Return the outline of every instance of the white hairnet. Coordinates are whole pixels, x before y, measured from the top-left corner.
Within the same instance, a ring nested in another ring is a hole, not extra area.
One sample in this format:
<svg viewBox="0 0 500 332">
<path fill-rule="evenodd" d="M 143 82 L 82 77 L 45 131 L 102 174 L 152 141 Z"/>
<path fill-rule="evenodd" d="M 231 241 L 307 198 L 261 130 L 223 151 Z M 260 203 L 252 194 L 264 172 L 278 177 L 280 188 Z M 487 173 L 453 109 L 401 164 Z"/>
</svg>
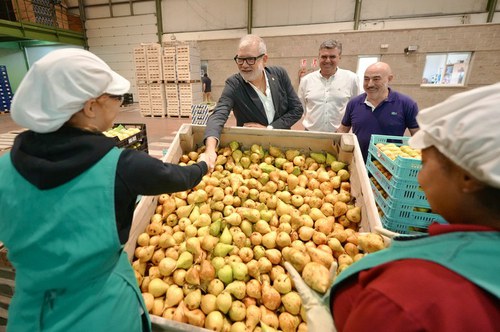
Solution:
<svg viewBox="0 0 500 332">
<path fill-rule="evenodd" d="M 12 119 L 19 125 L 40 133 L 46 133 L 56 131 L 76 113 L 83 109 L 85 102 L 106 93 L 116 95 L 121 95 L 128 92 L 130 85 L 129 81 L 116 73 L 102 60 L 90 52 L 81 49 L 67 48 L 51 52 L 33 64 L 23 79 L 14 96 L 11 108 Z"/>
<path fill-rule="evenodd" d="M 444 155 L 479 180 L 496 188 L 500 188 L 500 83 L 478 88 L 454 95 L 434 106 L 420 111 L 417 117 L 420 129 L 410 140 L 410 145 L 421 149 L 434 146 Z"/>
</svg>

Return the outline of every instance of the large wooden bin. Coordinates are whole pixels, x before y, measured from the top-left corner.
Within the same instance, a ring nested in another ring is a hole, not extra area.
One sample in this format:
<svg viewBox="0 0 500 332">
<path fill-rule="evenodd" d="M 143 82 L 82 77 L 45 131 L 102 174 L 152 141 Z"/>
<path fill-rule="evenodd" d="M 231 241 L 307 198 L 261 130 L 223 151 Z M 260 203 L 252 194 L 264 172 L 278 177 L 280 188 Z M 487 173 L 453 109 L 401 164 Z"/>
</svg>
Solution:
<svg viewBox="0 0 500 332">
<path fill-rule="evenodd" d="M 335 155 L 339 160 L 349 164 L 351 188 L 351 195 L 356 198 L 356 204 L 362 207 L 362 219 L 360 225 L 360 231 L 384 232 L 377 209 L 357 139 L 354 134 L 342 134 L 287 130 L 273 130 L 237 127 L 228 127 L 223 129 L 220 142 L 222 146 L 228 145 L 231 141 L 237 141 L 245 147 L 249 147 L 253 144 L 259 144 L 265 148 L 271 145 L 284 149 L 291 148 L 300 150 L 304 152 L 312 152 L 327 151 Z M 196 149 L 203 144 L 205 125 L 183 124 L 179 130 L 163 160 L 167 162 L 177 163 L 182 154 Z M 136 209 L 128 243 L 127 242 L 125 249 L 132 261 L 138 235 L 144 232 L 157 205 L 158 196 L 143 196 Z M 172 321 L 156 316 L 152 316 L 155 331 L 209 331 L 197 327 Z"/>
</svg>

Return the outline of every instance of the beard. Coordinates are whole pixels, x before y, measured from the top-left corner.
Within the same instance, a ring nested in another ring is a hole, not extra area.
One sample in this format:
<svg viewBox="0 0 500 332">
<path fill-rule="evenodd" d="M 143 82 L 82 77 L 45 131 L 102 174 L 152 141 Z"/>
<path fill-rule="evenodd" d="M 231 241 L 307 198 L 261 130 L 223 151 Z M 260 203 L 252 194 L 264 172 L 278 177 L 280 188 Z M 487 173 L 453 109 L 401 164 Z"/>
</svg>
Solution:
<svg viewBox="0 0 500 332">
<path fill-rule="evenodd" d="M 244 72 L 240 70 L 240 74 L 243 78 L 245 80 L 251 82 L 256 80 L 259 79 L 262 74 L 264 70 L 264 68 L 262 64 L 260 63 L 259 65 L 250 72 Z"/>
</svg>

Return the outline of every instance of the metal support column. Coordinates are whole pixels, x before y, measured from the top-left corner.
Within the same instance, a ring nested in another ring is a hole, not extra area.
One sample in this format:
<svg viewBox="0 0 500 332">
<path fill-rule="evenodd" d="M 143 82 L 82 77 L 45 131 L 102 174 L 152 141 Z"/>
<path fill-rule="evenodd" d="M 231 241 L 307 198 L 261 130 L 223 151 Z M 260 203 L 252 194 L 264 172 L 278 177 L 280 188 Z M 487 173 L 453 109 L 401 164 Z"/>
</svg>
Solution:
<svg viewBox="0 0 500 332">
<path fill-rule="evenodd" d="M 360 16 L 362 4 L 362 0 L 356 0 L 355 6 L 354 21 L 354 30 L 358 30 L 359 28 Z"/>
</svg>

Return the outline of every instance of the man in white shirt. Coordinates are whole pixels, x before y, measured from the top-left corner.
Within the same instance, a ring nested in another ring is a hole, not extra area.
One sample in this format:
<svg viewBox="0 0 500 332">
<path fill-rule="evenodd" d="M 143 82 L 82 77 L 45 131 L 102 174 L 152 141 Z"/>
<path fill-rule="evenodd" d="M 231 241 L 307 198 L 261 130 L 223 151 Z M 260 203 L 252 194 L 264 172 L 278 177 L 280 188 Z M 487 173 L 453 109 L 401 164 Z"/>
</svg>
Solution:
<svg viewBox="0 0 500 332">
<path fill-rule="evenodd" d="M 341 58 L 342 50 L 342 44 L 334 40 L 327 40 L 320 45 L 319 52 L 319 61 L 320 69 L 308 74 L 301 79 L 298 92 L 298 96 L 304 108 L 304 118 L 302 124 L 306 130 L 328 132 L 335 132 L 339 127 L 345 111 L 348 101 L 359 94 L 359 82 L 356 74 L 348 70 L 342 69 L 338 67 Z"/>
</svg>

